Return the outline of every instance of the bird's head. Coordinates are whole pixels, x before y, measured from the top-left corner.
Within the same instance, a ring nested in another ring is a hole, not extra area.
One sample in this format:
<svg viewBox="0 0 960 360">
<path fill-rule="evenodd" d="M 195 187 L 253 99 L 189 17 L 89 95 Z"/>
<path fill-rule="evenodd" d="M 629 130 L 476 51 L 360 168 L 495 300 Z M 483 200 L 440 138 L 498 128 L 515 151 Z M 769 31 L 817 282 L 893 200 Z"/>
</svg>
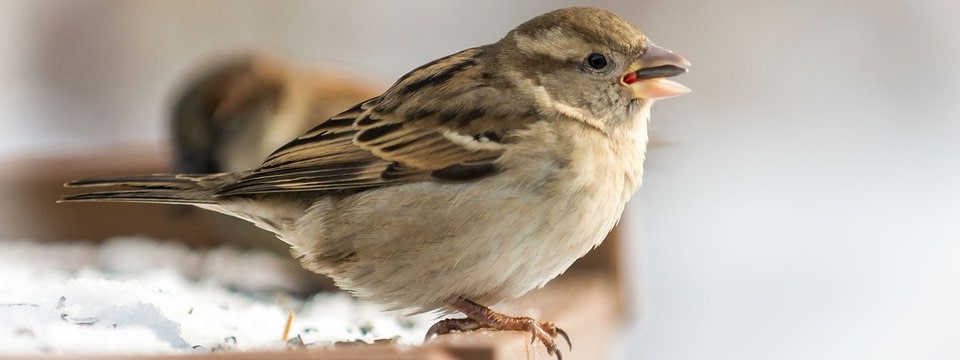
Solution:
<svg viewBox="0 0 960 360">
<path fill-rule="evenodd" d="M 622 112 L 645 107 L 654 100 L 689 93 L 691 89 L 666 78 L 685 73 L 690 65 L 686 59 L 654 44 L 640 30 L 615 14 L 597 8 L 566 8 L 544 14 L 518 26 L 497 43 L 497 62 L 508 72 L 513 72 L 512 80 L 527 84 L 526 88 L 532 89 L 536 101 L 551 105 L 561 112 L 577 117 L 577 113 L 597 119 L 622 118 Z"/>
</svg>

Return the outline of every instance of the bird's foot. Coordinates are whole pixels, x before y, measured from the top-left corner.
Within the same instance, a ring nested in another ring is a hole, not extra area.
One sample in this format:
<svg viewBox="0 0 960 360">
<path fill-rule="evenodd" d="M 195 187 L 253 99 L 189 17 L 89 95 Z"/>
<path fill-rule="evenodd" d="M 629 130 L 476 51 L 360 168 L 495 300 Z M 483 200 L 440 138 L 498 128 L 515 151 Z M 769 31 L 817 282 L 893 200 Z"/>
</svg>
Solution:
<svg viewBox="0 0 960 360">
<path fill-rule="evenodd" d="M 464 298 L 458 298 L 449 304 L 465 314 L 468 318 L 454 318 L 441 320 L 432 326 L 427 332 L 425 340 L 437 335 L 441 335 L 456 331 L 471 331 L 481 329 L 486 329 L 496 331 L 504 330 L 513 331 L 526 331 L 531 333 L 532 337 L 531 342 L 538 340 L 545 346 L 548 354 L 556 356 L 558 360 L 563 360 L 555 339 L 560 335 L 572 350 L 572 345 L 566 332 L 549 322 L 541 322 L 529 317 L 514 317 L 499 313 Z"/>
</svg>

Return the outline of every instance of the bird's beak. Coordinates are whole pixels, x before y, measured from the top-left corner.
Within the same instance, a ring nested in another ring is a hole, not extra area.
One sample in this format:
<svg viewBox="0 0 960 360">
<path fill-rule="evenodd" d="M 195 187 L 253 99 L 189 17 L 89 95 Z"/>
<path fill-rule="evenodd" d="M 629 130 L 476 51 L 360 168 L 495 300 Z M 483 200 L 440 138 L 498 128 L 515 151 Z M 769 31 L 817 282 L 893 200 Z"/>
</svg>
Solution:
<svg viewBox="0 0 960 360">
<path fill-rule="evenodd" d="M 628 71 L 621 79 L 621 83 L 630 88 L 635 98 L 642 99 L 661 99 L 686 94 L 693 90 L 679 83 L 666 79 L 667 78 L 685 73 L 691 65 L 689 61 L 671 51 L 649 43 L 646 51 L 629 66 Z"/>
</svg>

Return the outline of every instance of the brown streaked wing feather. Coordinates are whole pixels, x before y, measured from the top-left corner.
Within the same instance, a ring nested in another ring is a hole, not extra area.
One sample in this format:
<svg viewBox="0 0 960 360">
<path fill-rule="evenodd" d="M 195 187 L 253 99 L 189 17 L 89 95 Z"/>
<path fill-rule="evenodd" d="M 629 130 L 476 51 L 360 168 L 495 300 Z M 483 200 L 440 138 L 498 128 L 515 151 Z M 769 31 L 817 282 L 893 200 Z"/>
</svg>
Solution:
<svg viewBox="0 0 960 360">
<path fill-rule="evenodd" d="M 340 162 L 363 160 L 369 159 L 369 154 L 353 145 L 353 138 L 356 132 L 354 125 L 356 118 L 364 113 L 366 105 L 378 99 L 374 97 L 322 122 L 304 134 L 275 150 L 261 165 L 257 172 L 266 172 L 285 169 L 307 167 L 314 164 L 321 165 Z"/>
<path fill-rule="evenodd" d="M 366 105 L 377 100 L 375 97 L 321 123 L 303 135 L 279 148 L 267 158 L 259 168 L 235 183 L 225 186 L 220 190 L 219 195 L 230 195 L 298 191 L 316 191 L 364 188 L 383 185 L 380 174 L 390 166 L 391 161 L 375 157 L 368 151 L 357 147 L 353 142 L 356 130 L 353 125 L 357 116 L 364 113 Z"/>
<path fill-rule="evenodd" d="M 511 130 L 528 125 L 535 119 L 535 113 L 527 109 L 507 105 L 517 103 L 508 91 L 508 87 L 494 81 L 495 76 L 482 66 L 485 46 L 463 51 L 427 64 L 406 74 L 381 96 L 371 99 L 320 124 L 310 131 L 280 148 L 266 159 L 261 167 L 241 180 L 224 188 L 221 195 L 292 191 L 320 191 L 367 188 L 423 180 L 468 181 L 490 175 L 498 171 L 495 161 L 503 152 L 501 139 Z"/>
</svg>

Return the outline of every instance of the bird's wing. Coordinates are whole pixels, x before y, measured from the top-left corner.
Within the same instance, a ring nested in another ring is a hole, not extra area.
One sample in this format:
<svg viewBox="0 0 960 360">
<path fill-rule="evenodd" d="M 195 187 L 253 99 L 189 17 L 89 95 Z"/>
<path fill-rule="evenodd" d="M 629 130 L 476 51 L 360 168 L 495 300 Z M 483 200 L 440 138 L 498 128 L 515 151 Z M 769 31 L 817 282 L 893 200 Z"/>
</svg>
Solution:
<svg viewBox="0 0 960 360">
<path fill-rule="evenodd" d="M 498 172 L 496 160 L 504 151 L 503 138 L 512 130 L 526 125 L 536 117 L 533 111 L 515 106 L 501 84 L 492 80 L 495 76 L 482 67 L 479 58 L 483 55 L 484 47 L 463 51 L 427 64 L 405 75 L 381 96 L 371 99 L 325 121 L 272 153 L 258 169 L 236 182 L 221 188 L 220 195 L 228 195 L 301 191 L 326 191 L 367 188 L 418 181 L 470 181 Z"/>
</svg>

